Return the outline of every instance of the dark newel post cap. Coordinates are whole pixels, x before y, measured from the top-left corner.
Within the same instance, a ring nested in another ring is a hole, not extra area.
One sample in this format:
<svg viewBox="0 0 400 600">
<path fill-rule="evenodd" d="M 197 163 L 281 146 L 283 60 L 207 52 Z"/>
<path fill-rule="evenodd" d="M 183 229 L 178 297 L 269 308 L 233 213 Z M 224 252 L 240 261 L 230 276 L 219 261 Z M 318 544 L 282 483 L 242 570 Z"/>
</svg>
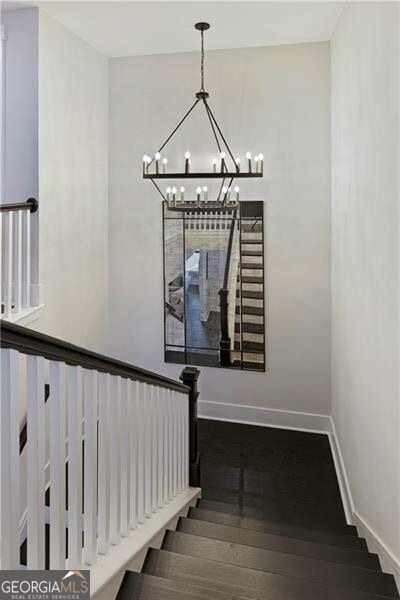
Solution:
<svg viewBox="0 0 400 600">
<path fill-rule="evenodd" d="M 188 384 L 196 382 L 200 374 L 200 370 L 194 367 L 185 367 L 180 376 L 179 379 L 185 383 L 183 384 Z"/>
</svg>

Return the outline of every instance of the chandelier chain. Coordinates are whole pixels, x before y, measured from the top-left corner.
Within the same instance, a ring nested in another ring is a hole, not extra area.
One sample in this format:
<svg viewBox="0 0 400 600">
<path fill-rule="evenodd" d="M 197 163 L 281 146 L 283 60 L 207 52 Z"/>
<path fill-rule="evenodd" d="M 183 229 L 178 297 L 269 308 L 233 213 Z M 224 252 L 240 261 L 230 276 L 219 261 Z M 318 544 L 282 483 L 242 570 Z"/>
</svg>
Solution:
<svg viewBox="0 0 400 600">
<path fill-rule="evenodd" d="M 202 29 L 201 34 L 201 87 L 200 91 L 204 93 L 204 32 Z"/>
</svg>

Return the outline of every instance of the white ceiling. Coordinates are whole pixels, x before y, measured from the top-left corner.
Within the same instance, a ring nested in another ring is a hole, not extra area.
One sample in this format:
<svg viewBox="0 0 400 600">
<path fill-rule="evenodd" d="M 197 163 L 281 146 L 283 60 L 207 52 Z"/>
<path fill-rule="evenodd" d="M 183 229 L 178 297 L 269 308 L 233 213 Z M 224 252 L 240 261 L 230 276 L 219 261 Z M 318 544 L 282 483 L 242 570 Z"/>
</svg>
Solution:
<svg viewBox="0 0 400 600">
<path fill-rule="evenodd" d="M 208 21 L 213 25 L 206 38 L 206 48 L 213 49 L 250 47 L 321 41 L 330 39 L 344 2 L 215 1 L 187 1 L 107 2 L 89 1 L 69 1 L 28 2 L 40 7 L 106 56 L 113 57 L 193 51 L 199 49 L 199 34 L 192 28 L 196 21 Z M 14 8 L 20 3 L 12 1 Z"/>
</svg>

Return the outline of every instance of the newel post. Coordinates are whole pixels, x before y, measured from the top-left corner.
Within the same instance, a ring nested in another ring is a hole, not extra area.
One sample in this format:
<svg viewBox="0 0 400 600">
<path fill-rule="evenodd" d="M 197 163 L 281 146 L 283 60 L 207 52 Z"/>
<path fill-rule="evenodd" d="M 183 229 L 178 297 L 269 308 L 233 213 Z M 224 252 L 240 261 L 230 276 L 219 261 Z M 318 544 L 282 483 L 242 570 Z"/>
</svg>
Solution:
<svg viewBox="0 0 400 600">
<path fill-rule="evenodd" d="M 230 365 L 230 356 L 231 340 L 229 336 L 228 315 L 229 299 L 228 301 L 229 293 L 228 289 L 221 288 L 218 293 L 220 298 L 220 307 L 221 327 L 220 350 L 220 366 L 225 367 Z"/>
<path fill-rule="evenodd" d="M 180 376 L 180 380 L 187 386 L 190 388 L 189 397 L 189 485 L 195 487 L 200 487 L 200 455 L 198 447 L 197 414 L 197 401 L 199 394 L 197 390 L 197 382 L 200 372 L 197 368 L 191 367 L 185 367 Z"/>
</svg>

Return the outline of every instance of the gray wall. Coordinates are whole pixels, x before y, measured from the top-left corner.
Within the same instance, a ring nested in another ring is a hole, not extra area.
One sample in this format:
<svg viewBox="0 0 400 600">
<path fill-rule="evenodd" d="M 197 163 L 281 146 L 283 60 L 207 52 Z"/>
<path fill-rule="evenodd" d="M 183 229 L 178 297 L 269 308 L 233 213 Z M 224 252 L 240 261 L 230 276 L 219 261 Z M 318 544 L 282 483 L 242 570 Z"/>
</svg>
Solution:
<svg viewBox="0 0 400 600">
<path fill-rule="evenodd" d="M 265 179 L 255 183 L 241 182 L 242 198 L 265 200 L 265 242 L 267 369 L 265 374 L 229 372 L 225 370 L 202 369 L 201 397 L 207 400 L 326 414 L 330 412 L 330 107 L 329 43 L 208 52 L 206 58 L 206 85 L 211 93 L 210 103 L 236 153 L 263 152 L 265 159 Z M 142 156 L 155 151 L 187 109 L 198 86 L 199 55 L 189 53 L 116 59 L 110 61 L 110 151 L 109 258 L 110 262 L 109 345 L 111 353 L 133 363 L 176 377 L 181 367 L 163 364 L 163 312 L 162 227 L 160 199 L 151 183 L 141 180 Z M 200 109 L 167 151 L 171 166 L 188 148 L 192 153 L 195 169 L 204 154 L 210 162 L 215 153 L 209 127 Z"/>
<path fill-rule="evenodd" d="M 105 323 L 107 312 L 108 210 L 108 62 L 105 58 L 45 13 L 40 12 L 39 31 L 39 161 L 40 233 L 40 277 L 43 289 L 44 315 L 32 326 L 45 332 L 93 349 L 105 351 Z"/>
<path fill-rule="evenodd" d="M 2 12 L 2 20 L 6 26 L 5 61 L 6 86 L 5 97 L 5 132 L 4 181 L 2 187 L 5 197 L 1 199 L 1 203 L 16 202 L 23 202 L 30 197 L 38 198 L 38 35 L 38 9 L 32 9 L 8 10 Z M 39 276 L 38 271 L 39 217 L 37 213 L 31 216 L 32 229 L 31 238 L 33 253 L 31 264 L 32 287 L 31 291 L 33 304 L 38 304 L 40 300 Z"/>
<path fill-rule="evenodd" d="M 348 475 L 356 513 L 381 542 L 382 557 L 387 551 L 397 562 L 400 576 L 400 414 L 399 391 L 399 260 L 398 256 L 399 232 L 399 189 L 398 185 L 399 151 L 399 5 L 395 3 L 361 3 L 346 4 L 332 41 L 332 367 L 332 412 Z"/>
</svg>

